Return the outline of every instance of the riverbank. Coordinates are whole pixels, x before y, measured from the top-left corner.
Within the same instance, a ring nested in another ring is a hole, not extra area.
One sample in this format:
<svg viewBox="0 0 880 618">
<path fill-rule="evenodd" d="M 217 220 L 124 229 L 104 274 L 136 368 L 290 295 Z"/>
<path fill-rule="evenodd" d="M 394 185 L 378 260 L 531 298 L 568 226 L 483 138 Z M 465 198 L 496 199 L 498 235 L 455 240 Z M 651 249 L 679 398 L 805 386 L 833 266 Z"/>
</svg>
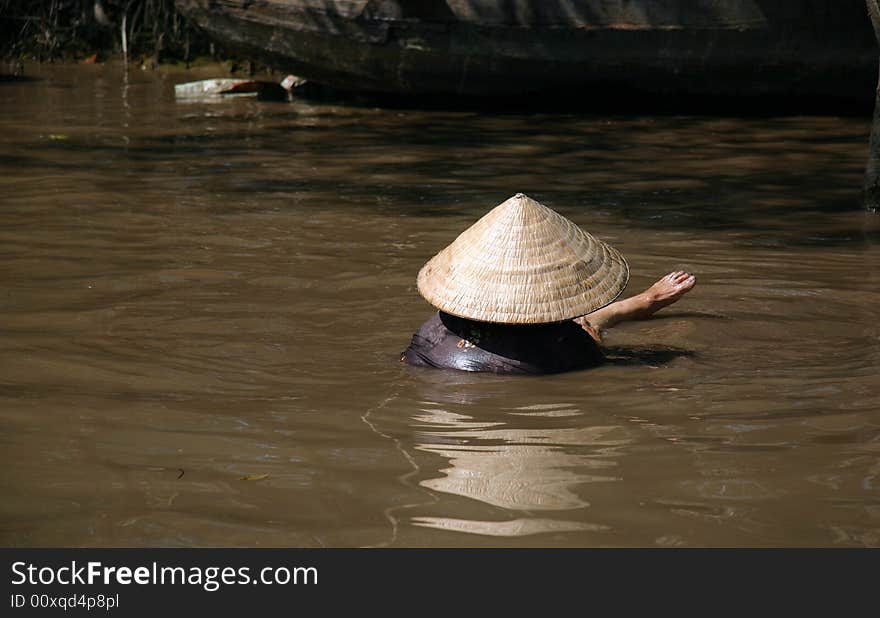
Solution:
<svg viewBox="0 0 880 618">
<path fill-rule="evenodd" d="M 180 65 L 186 67 L 222 63 L 228 67 L 230 74 L 265 72 L 266 66 L 239 52 L 228 49 L 210 38 L 176 9 L 173 0 L 54 0 L 36 3 L 23 0 L 0 0 L 0 57 L 5 63 L 7 73 L 20 74 L 26 64 L 63 62 L 92 64 L 110 61 L 121 61 L 151 69 L 161 64 Z"/>
</svg>

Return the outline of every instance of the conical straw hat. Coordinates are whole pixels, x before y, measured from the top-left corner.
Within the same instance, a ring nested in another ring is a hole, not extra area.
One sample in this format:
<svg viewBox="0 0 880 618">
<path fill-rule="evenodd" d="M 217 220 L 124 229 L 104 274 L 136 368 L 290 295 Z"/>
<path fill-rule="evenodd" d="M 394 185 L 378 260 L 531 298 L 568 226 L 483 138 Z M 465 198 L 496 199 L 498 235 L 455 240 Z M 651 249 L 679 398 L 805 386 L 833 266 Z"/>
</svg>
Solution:
<svg viewBox="0 0 880 618">
<path fill-rule="evenodd" d="M 489 212 L 425 264 L 418 276 L 418 289 L 428 302 L 446 313 L 478 321 L 515 324 L 532 324 L 557 322 L 587 314 L 613 302 L 625 288 L 629 278 L 628 263 L 617 250 L 588 234 L 563 216 L 522 194 L 517 194 Z"/>
</svg>

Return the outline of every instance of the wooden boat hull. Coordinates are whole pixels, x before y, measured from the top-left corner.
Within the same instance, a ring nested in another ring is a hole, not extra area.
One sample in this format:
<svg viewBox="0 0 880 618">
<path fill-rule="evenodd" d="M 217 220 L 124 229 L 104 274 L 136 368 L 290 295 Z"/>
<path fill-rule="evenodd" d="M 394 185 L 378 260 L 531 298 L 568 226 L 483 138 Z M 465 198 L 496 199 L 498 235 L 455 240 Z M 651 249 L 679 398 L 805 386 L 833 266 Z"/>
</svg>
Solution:
<svg viewBox="0 0 880 618">
<path fill-rule="evenodd" d="M 608 91 L 681 95 L 767 95 L 814 96 L 860 100 L 873 98 L 878 51 L 862 0 L 509 0 L 188 0 L 176 0 L 180 10 L 224 43 L 254 50 L 307 79 L 342 89 L 402 94 L 504 96 L 560 91 L 600 97 Z"/>
</svg>

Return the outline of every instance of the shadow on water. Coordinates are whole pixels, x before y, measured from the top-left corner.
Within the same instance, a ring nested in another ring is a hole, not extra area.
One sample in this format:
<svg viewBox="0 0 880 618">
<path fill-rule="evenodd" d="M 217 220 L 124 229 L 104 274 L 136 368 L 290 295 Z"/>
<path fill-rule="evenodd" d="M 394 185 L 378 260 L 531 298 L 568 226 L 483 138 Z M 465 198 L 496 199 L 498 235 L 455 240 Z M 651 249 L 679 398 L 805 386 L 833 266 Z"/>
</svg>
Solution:
<svg viewBox="0 0 880 618">
<path fill-rule="evenodd" d="M 40 81 L 40 78 L 25 75 L 9 74 L 4 74 L 0 73 L 0 85 L 11 84 L 20 84 Z"/>
<path fill-rule="evenodd" d="M 698 356 L 695 351 L 672 347 L 659 346 L 641 347 L 619 346 L 604 347 L 606 364 L 621 366 L 655 366 L 667 364 L 679 358 L 692 358 Z"/>
<path fill-rule="evenodd" d="M 439 95 L 364 94 L 323 87 L 311 89 L 307 101 L 318 104 L 345 105 L 368 108 L 379 107 L 395 110 L 466 111 L 491 113 L 497 115 L 543 114 L 547 113 L 596 115 L 621 114 L 667 116 L 689 115 L 700 116 L 725 116 L 733 118 L 762 118 L 782 116 L 811 115 L 867 116 L 872 112 L 874 99 L 873 74 L 864 79 L 864 97 L 826 95 L 809 97 L 790 95 L 710 95 L 659 93 L 647 93 L 612 83 L 600 90 L 593 87 L 559 90 L 548 90 L 515 97 Z"/>
<path fill-rule="evenodd" d="M 602 210 L 638 225 L 658 229 L 729 230 L 759 232 L 772 243 L 777 236 L 780 244 L 846 244 L 855 239 L 876 242 L 876 235 L 847 230 L 806 236 L 790 234 L 788 220 L 793 210 L 810 215 L 860 211 L 862 169 L 846 169 L 831 163 L 842 153 L 867 147 L 867 120 L 864 134 L 836 131 L 825 121 L 811 117 L 766 117 L 739 121 L 722 117 L 686 116 L 591 116 L 580 113 L 486 113 L 482 111 L 383 111 L 357 106 L 322 107 L 300 101 L 288 106 L 251 102 L 187 108 L 177 115 L 177 128 L 136 133 L 124 143 L 114 137 L 74 135 L 63 141 L 31 141 L 15 163 L 18 168 L 76 170 L 76 157 L 88 157 L 96 172 L 128 163 L 137 175 L 159 172 L 174 162 L 186 163 L 190 179 L 208 178 L 215 189 L 226 193 L 259 196 L 279 209 L 298 209 L 303 204 L 290 196 L 337 194 L 335 208 L 376 211 L 407 216 L 478 215 L 476 204 L 497 203 L 519 189 L 568 215 Z M 108 177 L 107 183 L 128 183 L 131 179 Z"/>
</svg>

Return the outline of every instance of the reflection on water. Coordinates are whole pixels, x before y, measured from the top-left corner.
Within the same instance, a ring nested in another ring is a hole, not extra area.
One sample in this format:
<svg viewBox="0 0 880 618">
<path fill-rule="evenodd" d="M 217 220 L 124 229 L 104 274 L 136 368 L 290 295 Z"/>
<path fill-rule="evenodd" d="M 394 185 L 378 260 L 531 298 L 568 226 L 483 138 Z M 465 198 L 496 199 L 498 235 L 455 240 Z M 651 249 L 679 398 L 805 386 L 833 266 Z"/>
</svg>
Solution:
<svg viewBox="0 0 880 618">
<path fill-rule="evenodd" d="M 864 214 L 858 206 L 869 120 L 825 117 L 754 118 L 644 117 L 397 110 L 343 105 L 246 101 L 177 105 L 172 84 L 204 75 L 132 72 L 126 82 L 114 66 L 40 68 L 32 81 L 0 83 L 0 325 L 0 447 L 0 542 L 9 545 L 359 546 L 880 545 L 880 219 Z M 700 285 L 684 301 L 647 322 L 623 325 L 607 335 L 609 362 L 592 370 L 535 379 L 424 370 L 398 364 L 398 354 L 430 310 L 415 291 L 415 275 L 424 261 L 487 210 L 519 190 L 533 195 L 624 252 L 632 268 L 631 294 L 673 268 L 695 271 Z"/>
<path fill-rule="evenodd" d="M 540 509 L 545 510 L 557 510 L 581 507 L 589 505 L 572 493 L 570 487 L 575 483 L 613 480 L 613 477 L 578 475 L 569 469 L 580 463 L 577 457 L 560 450 L 560 445 L 589 443 L 601 437 L 568 430 L 537 432 L 510 429 L 476 430 L 470 431 L 429 433 L 425 437 L 441 437 L 498 443 L 497 447 L 476 445 L 463 447 L 420 444 L 419 448 L 450 458 L 451 468 L 440 470 L 447 475 L 444 479 L 423 482 L 423 486 L 471 497 L 501 507 L 518 510 Z M 455 419 L 433 417 L 434 422 L 455 426 Z M 592 461 L 593 467 L 601 468 L 612 464 Z"/>
<path fill-rule="evenodd" d="M 432 407 L 425 407 L 415 421 L 419 430 L 413 438 L 418 441 L 416 448 L 449 459 L 449 467 L 439 470 L 445 477 L 421 481 L 421 485 L 434 490 L 460 495 L 513 511 L 556 511 L 588 507 L 589 503 L 575 492 L 580 484 L 619 480 L 610 475 L 615 464 L 610 457 L 601 459 L 579 453 L 583 448 L 568 453 L 566 447 L 610 447 L 622 443 L 608 438 L 615 431 L 615 427 L 519 429 L 508 427 L 501 423 L 480 423 L 469 417 Z M 471 522 L 435 518 L 419 520 L 421 524 L 465 530 L 480 530 L 483 534 L 518 535 L 554 530 L 584 528 L 587 523 L 556 521 L 552 519 L 515 520 L 515 526 L 508 522 Z M 567 404 L 546 406 L 551 414 L 581 414 Z M 540 415 L 547 411 L 534 411 L 529 414 Z"/>
</svg>

